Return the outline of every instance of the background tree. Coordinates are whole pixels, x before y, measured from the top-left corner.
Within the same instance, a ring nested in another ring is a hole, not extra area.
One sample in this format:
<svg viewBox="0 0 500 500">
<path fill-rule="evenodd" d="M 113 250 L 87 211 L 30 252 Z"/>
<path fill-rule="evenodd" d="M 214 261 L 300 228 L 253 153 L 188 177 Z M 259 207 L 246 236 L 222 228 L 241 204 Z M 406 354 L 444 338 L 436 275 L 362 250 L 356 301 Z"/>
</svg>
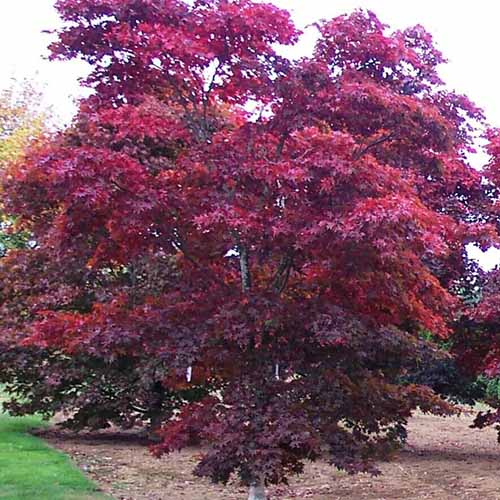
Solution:
<svg viewBox="0 0 500 500">
<path fill-rule="evenodd" d="M 485 379 L 486 389 L 486 400 L 493 407 L 490 411 L 479 412 L 474 424 L 478 429 L 493 425 L 500 431 L 500 420 L 498 384 L 498 378 L 500 374 L 500 339 L 498 335 L 498 328 L 500 316 L 500 275 L 498 267 L 487 273 L 471 269 L 465 276 L 466 289 L 470 298 L 463 310 L 456 324 L 454 335 L 454 350 L 457 361 L 467 373 Z M 485 186 L 493 205 L 492 209 L 484 214 L 484 219 L 497 226 L 500 222 L 498 215 L 498 201 L 500 193 L 500 131 L 491 128 L 487 134 L 488 141 L 487 150 L 489 157 L 489 161 L 483 170 Z"/>
<path fill-rule="evenodd" d="M 299 35 L 286 12 L 271 5 L 242 0 L 206 0 L 190 4 L 177 0 L 61 0 L 56 4 L 66 24 L 52 48 L 54 57 L 86 59 L 94 68 L 86 83 L 96 92 L 82 104 L 73 128 L 34 152 L 11 170 L 6 187 L 8 208 L 28 228 L 59 273 L 89 273 L 75 286 L 78 294 L 96 277 L 130 271 L 136 261 L 160 255 L 175 276 L 163 289 L 137 295 L 137 282 L 88 295 L 85 305 L 60 297 L 36 310 L 26 323 L 21 344 L 53 349 L 68 356 L 98 356 L 110 365 L 121 357 L 144 356 L 162 363 L 161 389 L 176 394 L 191 384 L 207 388 L 193 402 L 180 397 L 180 411 L 161 431 L 163 442 L 152 450 L 159 455 L 183 447 L 200 434 L 208 446 L 195 473 L 224 483 L 235 473 L 250 487 L 250 498 L 263 498 L 265 484 L 286 482 L 288 475 L 301 472 L 305 461 L 324 457 L 347 472 L 377 472 L 372 459 L 393 449 L 406 439 L 406 423 L 415 407 L 445 415 L 453 409 L 425 386 L 399 384 L 402 373 L 416 364 L 427 346 L 419 334 L 424 328 L 446 338 L 460 302 L 453 290 L 467 266 L 466 245 L 474 241 L 486 248 L 496 237 L 496 229 L 483 215 L 493 206 L 479 174 L 466 163 L 481 112 L 465 98 L 445 89 L 436 68 L 445 61 L 422 26 L 392 33 L 372 13 L 360 11 L 318 24 L 320 35 L 313 56 L 294 62 L 276 54 L 275 45 L 295 43 Z"/>
<path fill-rule="evenodd" d="M 30 143 L 46 133 L 49 127 L 51 112 L 43 103 L 43 97 L 41 91 L 37 89 L 34 83 L 29 80 L 19 81 L 13 80 L 10 87 L 0 91 L 0 167 L 5 168 L 8 163 L 18 159 L 24 152 Z"/>
<path fill-rule="evenodd" d="M 35 83 L 27 79 L 22 81 L 12 80 L 11 85 L 7 88 L 0 91 L 0 170 L 4 171 L 9 163 L 20 159 L 30 144 L 41 138 L 50 130 L 51 112 L 43 103 L 42 94 L 37 88 Z M 2 213 L 1 218 L 2 231 L 0 233 L 0 251 L 3 255 L 7 249 L 26 245 L 28 235 L 23 232 L 10 231 L 13 221 Z"/>
</svg>

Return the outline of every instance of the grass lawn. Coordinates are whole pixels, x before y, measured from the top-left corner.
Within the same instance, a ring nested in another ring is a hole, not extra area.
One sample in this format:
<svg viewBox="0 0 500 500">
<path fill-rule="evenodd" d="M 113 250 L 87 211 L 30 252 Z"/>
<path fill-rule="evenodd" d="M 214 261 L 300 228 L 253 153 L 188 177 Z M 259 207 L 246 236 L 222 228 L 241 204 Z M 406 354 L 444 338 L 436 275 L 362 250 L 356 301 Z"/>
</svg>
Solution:
<svg viewBox="0 0 500 500">
<path fill-rule="evenodd" d="M 65 455 L 47 446 L 42 440 L 28 434 L 29 429 L 42 426 L 42 420 L 36 417 L 14 418 L 1 413 L 1 391 L 0 394 L 0 500 L 93 500 L 110 498 L 96 492 L 96 486 L 77 469 Z"/>
</svg>

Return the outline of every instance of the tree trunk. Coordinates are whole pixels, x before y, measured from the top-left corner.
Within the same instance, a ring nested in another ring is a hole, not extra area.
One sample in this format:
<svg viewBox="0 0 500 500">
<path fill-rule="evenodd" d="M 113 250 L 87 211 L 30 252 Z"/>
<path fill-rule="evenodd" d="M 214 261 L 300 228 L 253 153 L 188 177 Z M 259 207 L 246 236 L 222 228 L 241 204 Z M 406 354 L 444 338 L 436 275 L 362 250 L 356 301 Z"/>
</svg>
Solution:
<svg viewBox="0 0 500 500">
<path fill-rule="evenodd" d="M 251 286 L 251 276 L 249 264 L 249 256 L 247 248 L 242 245 L 239 245 L 238 249 L 240 256 L 240 268 L 242 287 L 242 291 L 245 293 L 249 293 Z"/>
<path fill-rule="evenodd" d="M 248 500 L 267 500 L 267 499 L 265 487 L 262 483 L 260 484 L 255 484 L 250 486 Z"/>
</svg>

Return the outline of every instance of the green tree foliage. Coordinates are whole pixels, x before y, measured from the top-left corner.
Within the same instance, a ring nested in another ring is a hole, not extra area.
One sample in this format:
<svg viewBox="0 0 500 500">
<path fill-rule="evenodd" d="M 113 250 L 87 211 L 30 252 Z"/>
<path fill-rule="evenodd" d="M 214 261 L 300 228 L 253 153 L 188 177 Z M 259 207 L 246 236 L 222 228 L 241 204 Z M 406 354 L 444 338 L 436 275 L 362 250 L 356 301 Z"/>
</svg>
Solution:
<svg viewBox="0 0 500 500">
<path fill-rule="evenodd" d="M 13 81 L 9 87 L 0 91 L 0 167 L 4 168 L 7 164 L 20 158 L 30 143 L 46 133 L 49 127 L 50 111 L 43 104 L 42 93 L 31 80 Z"/>
<path fill-rule="evenodd" d="M 8 165 L 22 158 L 28 147 L 35 142 L 48 134 L 52 115 L 50 109 L 44 106 L 42 92 L 33 81 L 26 79 L 21 81 L 12 80 L 10 86 L 0 91 L 0 171 L 4 172 Z M 29 240 L 29 235 L 26 231 L 14 231 L 14 219 L 5 215 L 0 203 L 0 255 L 4 255 L 8 249 L 25 247 Z"/>
</svg>

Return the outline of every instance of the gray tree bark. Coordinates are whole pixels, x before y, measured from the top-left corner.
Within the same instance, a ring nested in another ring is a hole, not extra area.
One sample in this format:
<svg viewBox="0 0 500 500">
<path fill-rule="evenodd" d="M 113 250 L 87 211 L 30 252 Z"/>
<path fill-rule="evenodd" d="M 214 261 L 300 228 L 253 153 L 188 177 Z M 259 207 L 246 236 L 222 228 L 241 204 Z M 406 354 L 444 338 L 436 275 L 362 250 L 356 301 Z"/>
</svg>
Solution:
<svg viewBox="0 0 500 500">
<path fill-rule="evenodd" d="M 250 486 L 248 500 L 267 500 L 267 497 L 265 487 L 263 484 L 255 484 Z"/>
</svg>

